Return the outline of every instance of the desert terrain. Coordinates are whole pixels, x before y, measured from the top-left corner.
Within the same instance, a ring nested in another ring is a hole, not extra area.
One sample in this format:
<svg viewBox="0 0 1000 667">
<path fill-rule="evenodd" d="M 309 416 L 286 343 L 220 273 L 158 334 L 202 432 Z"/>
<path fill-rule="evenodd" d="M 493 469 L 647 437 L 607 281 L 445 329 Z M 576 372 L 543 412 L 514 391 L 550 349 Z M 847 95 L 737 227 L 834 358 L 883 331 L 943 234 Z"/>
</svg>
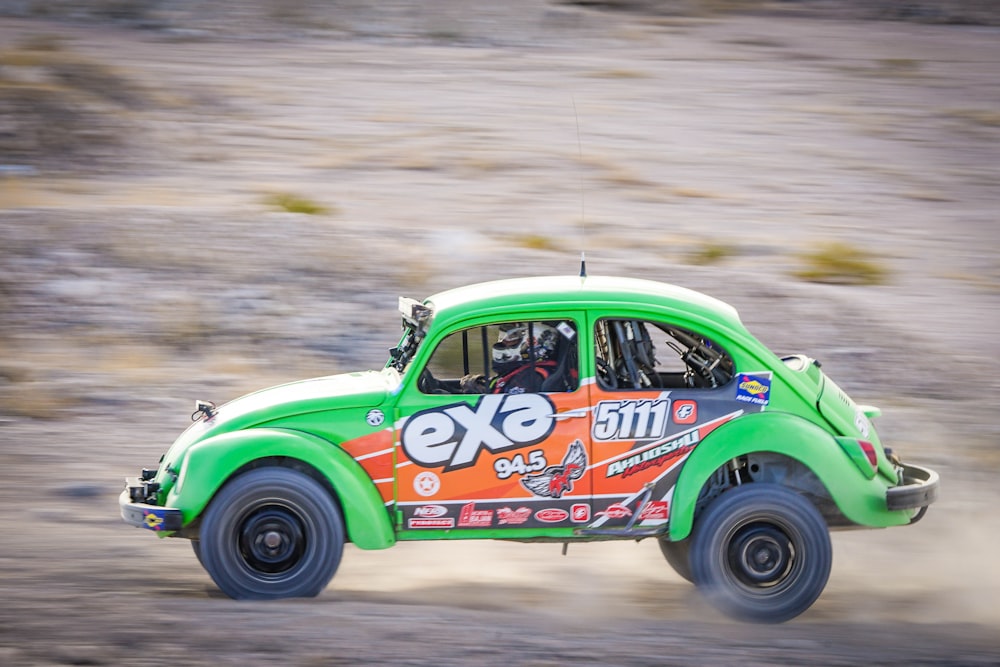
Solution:
<svg viewBox="0 0 1000 667">
<path fill-rule="evenodd" d="M 253 3 L 208 3 L 192 14 L 182 4 L 96 3 L 106 14 L 26 11 L 30 3 L 4 3 L 0 17 L 0 665 L 46 665 L 557 665 L 1000 664 L 1000 430 L 996 409 L 1000 380 L 1000 28 L 982 23 L 887 21 L 847 12 L 810 13 L 776 2 L 755 13 L 620 11 L 520 0 L 487 9 L 476 3 L 290 3 L 272 10 Z M 775 351 L 810 355 L 858 401 L 881 406 L 880 435 L 904 458 L 936 468 L 942 476 L 941 497 L 920 523 L 900 529 L 833 533 L 834 570 L 824 595 L 804 616 L 782 626 L 752 626 L 723 619 L 670 570 L 651 541 L 561 546 L 489 542 L 404 544 L 377 553 L 349 548 L 331 586 L 317 599 L 237 603 L 220 595 L 184 540 L 164 540 L 121 523 L 116 502 L 125 476 L 152 466 L 187 423 L 196 397 L 220 402 L 283 381 L 380 366 L 400 333 L 395 299 L 499 277 L 577 273 L 582 250 L 590 273 L 650 278 L 701 290 L 736 305 L 749 328 Z"/>
</svg>

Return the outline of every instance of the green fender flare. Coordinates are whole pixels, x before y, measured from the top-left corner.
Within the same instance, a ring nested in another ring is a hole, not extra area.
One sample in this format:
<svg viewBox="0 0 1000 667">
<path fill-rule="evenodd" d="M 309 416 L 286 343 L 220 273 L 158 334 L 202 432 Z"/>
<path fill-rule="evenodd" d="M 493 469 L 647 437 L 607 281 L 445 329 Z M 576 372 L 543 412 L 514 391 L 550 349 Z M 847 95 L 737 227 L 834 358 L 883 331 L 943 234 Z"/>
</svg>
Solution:
<svg viewBox="0 0 1000 667">
<path fill-rule="evenodd" d="M 758 452 L 772 452 L 799 461 L 813 472 L 826 488 L 834 502 L 847 519 L 857 524 L 874 528 L 909 524 L 911 512 L 887 510 L 886 491 L 891 484 L 880 475 L 867 479 L 830 433 L 809 421 L 789 413 L 763 412 L 744 416 L 717 428 L 698 445 L 684 464 L 672 495 L 669 533 L 671 541 L 679 541 L 688 537 L 692 529 L 696 502 L 701 489 L 712 473 L 727 462 L 737 457 Z"/>
<path fill-rule="evenodd" d="M 278 457 L 299 461 L 312 467 L 327 479 L 340 501 L 349 540 L 361 549 L 382 549 L 394 545 L 395 539 L 389 512 L 371 479 L 361 466 L 347 453 L 330 442 L 309 434 L 292 430 L 269 428 L 255 428 L 227 433 L 207 439 L 191 448 L 180 464 L 178 481 L 168 492 L 165 505 L 181 509 L 185 526 L 199 516 L 223 484 L 238 470 L 256 460 Z"/>
</svg>

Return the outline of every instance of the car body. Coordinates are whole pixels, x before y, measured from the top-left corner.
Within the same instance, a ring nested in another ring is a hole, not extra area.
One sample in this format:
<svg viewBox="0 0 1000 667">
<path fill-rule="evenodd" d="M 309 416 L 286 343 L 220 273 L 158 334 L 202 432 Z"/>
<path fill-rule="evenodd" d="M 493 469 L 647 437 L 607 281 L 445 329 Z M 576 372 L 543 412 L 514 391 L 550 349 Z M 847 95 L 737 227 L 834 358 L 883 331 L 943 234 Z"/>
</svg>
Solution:
<svg viewBox="0 0 1000 667">
<path fill-rule="evenodd" d="M 820 595 L 830 570 L 829 528 L 905 526 L 919 518 L 937 495 L 938 477 L 932 470 L 903 463 L 882 445 L 871 421 L 879 410 L 857 405 L 805 355 L 779 358 L 749 333 L 732 307 L 705 294 L 656 282 L 627 278 L 562 276 L 502 280 L 444 291 L 421 302 L 400 298 L 404 334 L 382 370 L 317 378 L 266 389 L 221 405 L 200 402 L 192 425 L 171 446 L 157 466 L 128 481 L 119 501 L 124 521 L 168 536 L 190 538 L 200 560 L 224 593 L 241 599 L 317 595 L 334 575 L 345 540 L 362 549 L 383 549 L 401 540 L 492 539 L 563 542 L 655 538 L 669 563 L 727 614 L 753 621 L 779 622 L 800 614 Z M 501 341 L 516 327 L 534 344 L 545 335 L 550 347 L 523 358 L 541 379 L 539 388 L 502 391 L 492 364 Z"/>
</svg>

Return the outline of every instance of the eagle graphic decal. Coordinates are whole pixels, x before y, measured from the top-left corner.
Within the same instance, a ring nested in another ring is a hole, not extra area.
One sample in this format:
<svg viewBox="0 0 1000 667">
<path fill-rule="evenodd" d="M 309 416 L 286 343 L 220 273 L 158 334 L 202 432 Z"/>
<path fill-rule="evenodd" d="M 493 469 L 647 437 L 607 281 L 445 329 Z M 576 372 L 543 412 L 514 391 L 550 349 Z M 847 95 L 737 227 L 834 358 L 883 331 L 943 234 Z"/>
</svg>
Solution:
<svg viewBox="0 0 1000 667">
<path fill-rule="evenodd" d="M 583 443 L 578 439 L 570 444 L 561 464 L 549 466 L 539 473 L 523 476 L 520 480 L 521 485 L 535 495 L 544 497 L 561 498 L 564 493 L 572 491 L 574 481 L 582 477 L 586 469 L 587 463 L 587 456 Z"/>
</svg>

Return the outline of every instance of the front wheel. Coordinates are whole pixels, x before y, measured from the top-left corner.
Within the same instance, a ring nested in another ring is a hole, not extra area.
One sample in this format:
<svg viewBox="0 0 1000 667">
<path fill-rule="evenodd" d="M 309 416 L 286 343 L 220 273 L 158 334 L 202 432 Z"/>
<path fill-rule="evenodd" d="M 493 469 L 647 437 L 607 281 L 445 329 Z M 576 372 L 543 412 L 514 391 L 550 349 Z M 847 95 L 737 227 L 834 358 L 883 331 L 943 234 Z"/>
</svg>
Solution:
<svg viewBox="0 0 1000 667">
<path fill-rule="evenodd" d="M 267 599 L 316 596 L 326 587 L 339 565 L 345 541 L 341 515 L 329 492 L 311 477 L 287 468 L 269 467 L 256 469 L 229 481 L 213 499 L 204 515 L 200 531 L 200 543 L 196 552 L 206 570 L 223 593 L 235 599 Z"/>
<path fill-rule="evenodd" d="M 708 507 L 696 525 L 692 540 L 690 558 L 694 582 L 712 604 L 725 613 L 738 619 L 762 623 L 780 623 L 796 617 L 810 607 L 826 586 L 832 563 L 832 551 L 827 527 L 817 509 L 804 497 L 783 487 L 769 484 L 748 484 L 726 492 Z"/>
</svg>

